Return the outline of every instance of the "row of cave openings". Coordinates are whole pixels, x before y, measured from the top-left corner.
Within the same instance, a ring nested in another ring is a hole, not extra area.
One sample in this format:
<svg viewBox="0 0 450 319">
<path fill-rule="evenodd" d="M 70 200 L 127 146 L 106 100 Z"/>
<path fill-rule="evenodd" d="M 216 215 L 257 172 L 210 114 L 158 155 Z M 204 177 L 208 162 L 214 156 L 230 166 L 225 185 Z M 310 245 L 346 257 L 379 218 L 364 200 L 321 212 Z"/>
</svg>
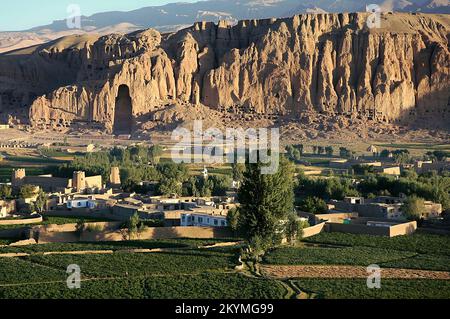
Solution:
<svg viewBox="0 0 450 319">
<path fill-rule="evenodd" d="M 119 87 L 115 103 L 114 121 L 113 128 L 113 133 L 116 135 L 127 135 L 131 134 L 133 127 L 133 104 L 128 85 L 123 84 L 119 86 Z M 375 114 L 368 114 L 369 118 L 373 118 Z M 387 122 L 386 118 L 382 119 Z"/>
</svg>

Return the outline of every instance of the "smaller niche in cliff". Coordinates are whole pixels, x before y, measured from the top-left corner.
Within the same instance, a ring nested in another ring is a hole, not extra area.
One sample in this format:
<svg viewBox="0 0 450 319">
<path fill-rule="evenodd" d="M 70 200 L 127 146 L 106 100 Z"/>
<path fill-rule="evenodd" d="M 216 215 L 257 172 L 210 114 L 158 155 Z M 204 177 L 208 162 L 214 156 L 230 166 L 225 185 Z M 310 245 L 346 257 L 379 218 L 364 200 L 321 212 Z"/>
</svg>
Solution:
<svg viewBox="0 0 450 319">
<path fill-rule="evenodd" d="M 119 87 L 118 94 L 116 100 L 115 106 L 114 127 L 114 134 L 118 135 L 127 134 L 131 134 L 132 128 L 132 100 L 130 94 L 129 87 L 126 85 L 122 85 Z"/>
</svg>

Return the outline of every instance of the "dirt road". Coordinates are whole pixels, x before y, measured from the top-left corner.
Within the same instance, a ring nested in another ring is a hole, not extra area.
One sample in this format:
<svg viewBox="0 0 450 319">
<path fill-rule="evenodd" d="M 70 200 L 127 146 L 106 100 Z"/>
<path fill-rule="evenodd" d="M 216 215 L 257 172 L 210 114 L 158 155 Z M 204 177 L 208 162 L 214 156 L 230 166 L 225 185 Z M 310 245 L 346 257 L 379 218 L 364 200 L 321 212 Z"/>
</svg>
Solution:
<svg viewBox="0 0 450 319">
<path fill-rule="evenodd" d="M 261 265 L 260 269 L 262 274 L 267 277 L 278 279 L 301 278 L 367 278 L 368 274 L 366 267 L 358 266 L 323 266 L 313 265 L 291 266 L 267 265 Z M 381 268 L 381 274 L 384 278 L 407 279 L 439 279 L 450 280 L 450 272 L 409 269 L 391 268 Z"/>
</svg>

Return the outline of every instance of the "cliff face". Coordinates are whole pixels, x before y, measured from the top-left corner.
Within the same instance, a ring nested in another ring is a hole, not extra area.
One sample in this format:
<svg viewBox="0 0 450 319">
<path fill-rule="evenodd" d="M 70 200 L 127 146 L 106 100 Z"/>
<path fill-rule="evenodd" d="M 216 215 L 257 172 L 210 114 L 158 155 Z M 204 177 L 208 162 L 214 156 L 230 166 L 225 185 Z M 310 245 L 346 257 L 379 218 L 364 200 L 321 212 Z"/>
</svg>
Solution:
<svg viewBox="0 0 450 319">
<path fill-rule="evenodd" d="M 269 115 L 288 115 L 295 121 L 303 112 L 318 112 L 331 115 L 340 114 L 383 121 L 424 122 L 435 128 L 437 122 L 449 127 L 450 68 L 449 35 L 450 17 L 446 15 L 383 14 L 380 29 L 368 29 L 366 25 L 368 14 L 338 14 L 302 15 L 287 19 L 241 21 L 231 28 L 225 24 L 197 23 L 192 27 L 173 34 L 162 35 L 152 29 L 123 36 L 111 35 L 102 37 L 86 36 L 70 36 L 38 47 L 0 55 L 0 112 L 21 115 L 14 110 L 29 110 L 29 119 L 32 125 L 67 125 L 76 120 L 102 122 L 109 131 L 113 131 L 116 103 L 120 87 L 127 86 L 131 101 L 131 111 L 133 119 L 172 104 L 202 104 L 217 110 L 237 109 Z"/>
</svg>

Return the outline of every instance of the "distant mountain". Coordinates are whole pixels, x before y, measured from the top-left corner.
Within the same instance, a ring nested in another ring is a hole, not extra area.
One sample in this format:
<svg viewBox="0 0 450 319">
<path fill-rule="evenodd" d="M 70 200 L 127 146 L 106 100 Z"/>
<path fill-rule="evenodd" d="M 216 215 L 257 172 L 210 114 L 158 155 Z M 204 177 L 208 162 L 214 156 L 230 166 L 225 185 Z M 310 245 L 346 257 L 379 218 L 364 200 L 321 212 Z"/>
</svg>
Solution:
<svg viewBox="0 0 450 319">
<path fill-rule="evenodd" d="M 318 10 L 325 12 L 348 12 L 365 11 L 368 4 L 379 4 L 387 10 L 406 11 L 406 12 L 417 11 L 424 13 L 450 13 L 450 0 L 211 0 L 192 3 L 175 3 L 159 6 L 147 7 L 128 12 L 108 12 L 96 14 L 89 17 L 82 17 L 82 25 L 84 30 L 91 31 L 122 23 L 129 23 L 142 28 L 153 28 L 167 30 L 172 30 L 184 25 L 191 25 L 195 22 L 201 20 L 213 21 L 226 20 L 258 19 L 272 17 L 278 17 Z M 29 31 L 39 31 L 45 28 L 56 32 L 67 30 L 66 20 L 58 20 L 47 26 L 34 28 Z"/>
<path fill-rule="evenodd" d="M 127 12 L 114 11 L 95 14 L 91 16 L 83 16 L 81 20 L 82 30 L 67 29 L 66 20 L 59 20 L 45 26 L 39 26 L 23 32 L 0 32 L 0 52 L 3 52 L 49 41 L 68 34 L 79 33 L 97 33 L 101 34 L 116 33 L 128 33 L 139 29 L 154 28 L 162 32 L 172 32 L 191 25 L 197 21 L 210 21 L 227 20 L 233 22 L 246 19 L 259 19 L 271 17 L 288 17 L 299 13 L 352 12 L 366 11 L 366 5 L 374 3 L 380 5 L 386 10 L 391 11 L 433 13 L 450 13 L 450 0 L 209 0 L 192 3 L 174 3 L 161 6 L 151 6 Z"/>
<path fill-rule="evenodd" d="M 405 7 L 409 10 L 413 11 L 417 11 L 425 13 L 446 13 L 446 14 L 450 13 L 450 0 L 425 0 L 427 1 L 421 0 L 423 1 L 410 1 L 412 5 Z"/>
</svg>

